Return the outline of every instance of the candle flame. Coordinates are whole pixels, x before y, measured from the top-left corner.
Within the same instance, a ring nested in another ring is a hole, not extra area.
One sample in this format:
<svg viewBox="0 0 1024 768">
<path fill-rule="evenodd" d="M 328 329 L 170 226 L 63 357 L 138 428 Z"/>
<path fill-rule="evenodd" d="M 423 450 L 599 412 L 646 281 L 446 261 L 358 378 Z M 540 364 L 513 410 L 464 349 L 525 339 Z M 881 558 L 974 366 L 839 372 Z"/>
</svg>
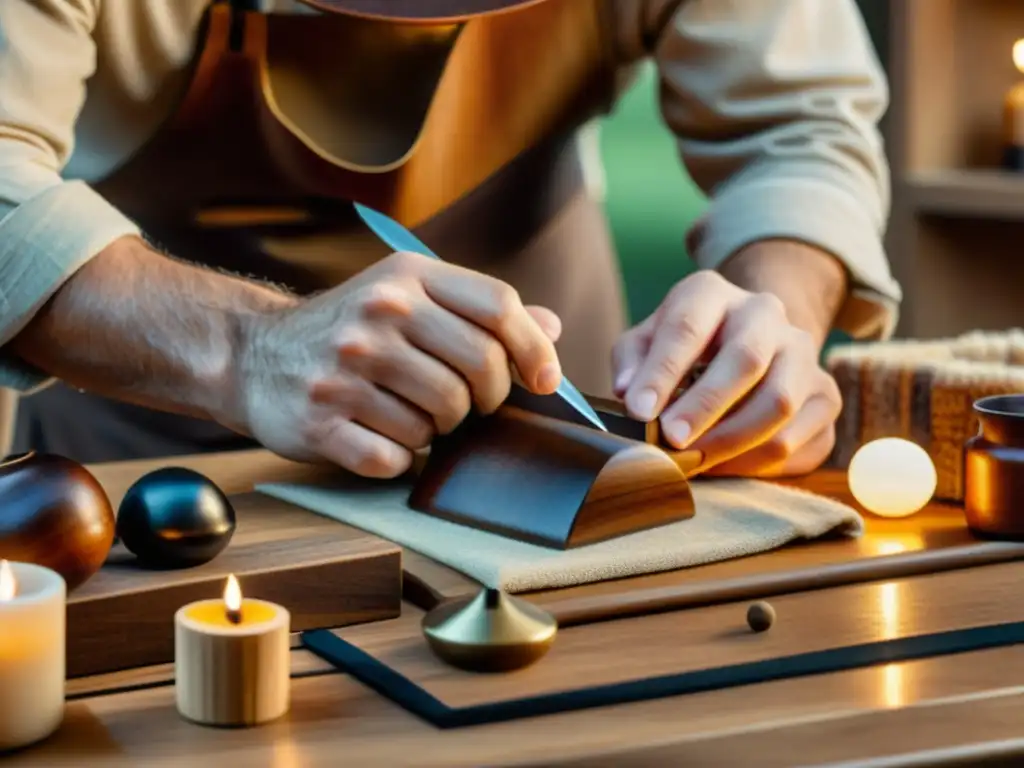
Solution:
<svg viewBox="0 0 1024 768">
<path fill-rule="evenodd" d="M 1012 50 L 1012 56 L 1015 67 L 1024 75 L 1024 39 L 1019 39 L 1014 44 Z"/>
<path fill-rule="evenodd" d="M 242 604 L 242 595 L 239 583 L 233 573 L 228 578 L 224 592 L 224 598 L 225 606 L 228 611 L 240 611 Z"/>
<path fill-rule="evenodd" d="M 10 563 L 5 559 L 0 561 L 0 602 L 12 601 L 15 596 L 16 592 L 16 580 Z"/>
</svg>

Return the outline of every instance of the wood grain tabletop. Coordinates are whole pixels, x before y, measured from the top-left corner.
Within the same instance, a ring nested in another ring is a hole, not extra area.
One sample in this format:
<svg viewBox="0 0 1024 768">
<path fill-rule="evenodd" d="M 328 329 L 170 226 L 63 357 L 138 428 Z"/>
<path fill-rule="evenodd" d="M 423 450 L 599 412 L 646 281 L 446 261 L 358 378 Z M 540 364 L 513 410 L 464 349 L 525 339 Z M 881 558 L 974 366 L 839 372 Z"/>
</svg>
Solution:
<svg viewBox="0 0 1024 768">
<path fill-rule="evenodd" d="M 436 728 L 300 648 L 293 650 L 292 711 L 282 720 L 260 728 L 222 731 L 184 723 L 174 710 L 173 670 L 168 665 L 78 680 L 70 688 L 65 725 L 47 742 L 3 758 L 4 767 L 237 765 L 285 768 L 343 764 L 365 766 L 576 765 L 825 766 L 1024 765 L 1020 713 L 1024 704 L 1024 647 L 1009 646 L 574 712 L 450 730 Z M 344 638 L 420 677 L 423 685 L 456 701 L 476 701 L 596 679 L 615 680 L 652 672 L 790 654 L 805 650 L 1024 618 L 1019 586 L 1024 580 L 1024 562 L 1013 560 L 783 593 L 770 598 L 779 616 L 769 632 L 756 636 L 743 629 L 744 600 L 690 606 L 657 614 L 564 628 L 549 657 L 534 668 L 483 682 L 438 666 L 422 654 L 419 607 L 406 602 L 401 618 L 338 630 Z M 251 490 L 254 483 L 277 480 L 311 481 L 319 472 L 259 452 L 244 455 L 185 459 L 234 494 Z M 898 542 L 923 550 L 963 534 L 962 514 L 954 507 L 936 505 L 905 521 L 869 521 L 868 540 Z M 145 469 L 143 463 L 93 468 L 113 497 Z M 841 498 L 845 492 L 840 474 L 823 472 L 800 481 L 801 486 Z M 420 564 L 437 579 L 452 576 L 429 562 Z M 455 578 L 444 589 L 462 589 Z"/>
</svg>

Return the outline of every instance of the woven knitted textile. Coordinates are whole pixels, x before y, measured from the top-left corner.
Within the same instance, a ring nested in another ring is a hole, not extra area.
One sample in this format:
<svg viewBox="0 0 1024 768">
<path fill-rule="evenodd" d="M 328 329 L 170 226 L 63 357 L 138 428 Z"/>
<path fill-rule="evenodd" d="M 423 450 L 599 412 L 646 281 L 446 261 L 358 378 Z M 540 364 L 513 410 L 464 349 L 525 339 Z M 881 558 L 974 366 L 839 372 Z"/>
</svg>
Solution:
<svg viewBox="0 0 1024 768">
<path fill-rule="evenodd" d="M 1002 332 L 975 331 L 953 338 L 934 340 L 897 340 L 836 346 L 830 352 L 825 364 L 838 383 L 845 404 L 836 426 L 836 444 L 829 465 L 845 469 L 856 450 L 863 444 L 882 437 L 901 437 L 917 443 L 931 455 L 938 473 L 937 498 L 962 501 L 965 441 L 977 433 L 978 423 L 971 407 L 977 399 L 990 395 L 1024 393 L 1024 329 L 1013 329 Z"/>
</svg>

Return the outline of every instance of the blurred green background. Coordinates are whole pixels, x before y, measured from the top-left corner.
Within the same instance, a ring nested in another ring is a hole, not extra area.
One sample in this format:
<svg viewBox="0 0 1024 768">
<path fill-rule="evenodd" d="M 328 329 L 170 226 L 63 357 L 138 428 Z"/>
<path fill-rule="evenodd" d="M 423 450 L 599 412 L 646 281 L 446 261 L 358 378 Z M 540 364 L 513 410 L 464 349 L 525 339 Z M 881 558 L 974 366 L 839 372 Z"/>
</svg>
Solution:
<svg viewBox="0 0 1024 768">
<path fill-rule="evenodd" d="M 601 130 L 601 152 L 607 179 L 606 208 L 624 274 L 630 314 L 633 321 L 639 321 L 655 309 L 669 287 L 695 268 L 686 254 L 684 236 L 706 205 L 705 197 L 690 179 L 679 158 L 674 139 L 660 116 L 657 101 L 657 76 L 654 67 L 645 67 L 632 88 L 619 102 L 614 113 L 603 122 Z"/>
</svg>

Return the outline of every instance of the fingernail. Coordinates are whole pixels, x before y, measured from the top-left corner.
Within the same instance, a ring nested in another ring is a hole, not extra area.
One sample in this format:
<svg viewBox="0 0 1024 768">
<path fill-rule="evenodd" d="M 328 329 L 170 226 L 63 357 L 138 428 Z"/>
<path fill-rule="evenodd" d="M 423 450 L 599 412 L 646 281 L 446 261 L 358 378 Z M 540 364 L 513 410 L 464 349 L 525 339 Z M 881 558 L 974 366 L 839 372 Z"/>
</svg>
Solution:
<svg viewBox="0 0 1024 768">
<path fill-rule="evenodd" d="M 648 421 L 652 420 L 655 416 L 655 409 L 657 405 L 657 393 L 651 389 L 644 389 L 635 397 L 631 409 L 640 419 Z"/>
<path fill-rule="evenodd" d="M 614 389 L 618 392 L 623 392 L 627 390 L 635 374 L 636 369 L 635 367 L 631 367 L 625 369 L 619 373 L 614 384 Z"/>
<path fill-rule="evenodd" d="M 692 430 L 689 424 L 684 421 L 672 421 L 662 427 L 664 435 L 673 446 L 680 449 L 685 447 L 686 442 L 690 437 Z"/>
<path fill-rule="evenodd" d="M 538 374 L 537 383 L 538 388 L 545 392 L 551 392 L 557 389 L 562 377 L 560 367 L 554 363 L 548 363 L 543 366 Z"/>
<path fill-rule="evenodd" d="M 543 328 L 546 335 L 553 341 L 558 339 L 562 332 L 562 328 L 560 320 L 556 317 L 550 319 L 546 319 Z"/>
</svg>

